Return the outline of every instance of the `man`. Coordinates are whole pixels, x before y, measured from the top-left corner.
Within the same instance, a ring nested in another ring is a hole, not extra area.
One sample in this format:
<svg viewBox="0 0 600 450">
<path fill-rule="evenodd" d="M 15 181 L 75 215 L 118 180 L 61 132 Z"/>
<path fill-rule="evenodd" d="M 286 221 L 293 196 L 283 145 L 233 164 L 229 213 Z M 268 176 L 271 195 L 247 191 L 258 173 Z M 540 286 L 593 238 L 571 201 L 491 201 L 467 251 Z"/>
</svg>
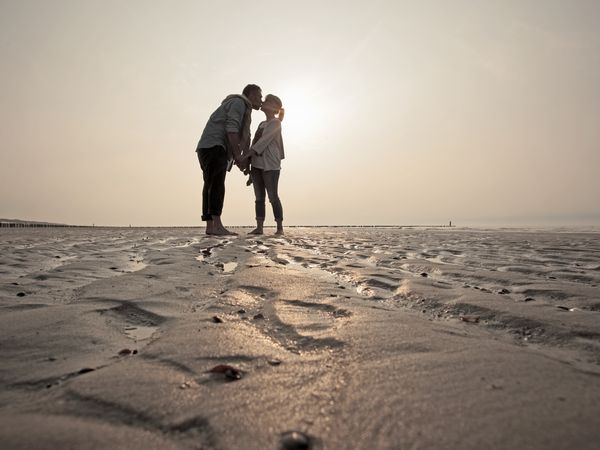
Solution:
<svg viewBox="0 0 600 450">
<path fill-rule="evenodd" d="M 227 96 L 220 106 L 211 115 L 204 129 L 196 150 L 203 174 L 202 220 L 206 222 L 206 234 L 215 235 L 227 235 L 234 234 L 224 227 L 221 220 L 225 191 L 225 179 L 227 171 L 231 169 L 233 162 L 243 171 L 246 163 L 242 158 L 242 153 L 249 147 L 251 114 L 252 109 L 259 110 L 262 103 L 262 92 L 260 87 L 250 83 L 244 89 L 241 96 L 236 94 Z"/>
</svg>

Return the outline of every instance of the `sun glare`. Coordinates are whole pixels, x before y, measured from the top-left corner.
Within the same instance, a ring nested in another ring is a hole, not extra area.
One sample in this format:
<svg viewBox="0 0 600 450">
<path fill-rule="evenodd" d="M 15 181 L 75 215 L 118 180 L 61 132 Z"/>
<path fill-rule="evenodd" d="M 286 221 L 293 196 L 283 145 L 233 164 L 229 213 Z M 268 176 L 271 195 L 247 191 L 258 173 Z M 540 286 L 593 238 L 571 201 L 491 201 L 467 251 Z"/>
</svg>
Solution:
<svg viewBox="0 0 600 450">
<path fill-rule="evenodd" d="M 280 96 L 285 110 L 285 116 L 283 122 L 284 137 L 289 140 L 299 142 L 303 142 L 312 140 L 316 138 L 324 127 L 323 116 L 324 116 L 323 107 L 319 103 L 316 95 L 308 90 L 298 89 L 293 88 L 281 92 Z"/>
</svg>

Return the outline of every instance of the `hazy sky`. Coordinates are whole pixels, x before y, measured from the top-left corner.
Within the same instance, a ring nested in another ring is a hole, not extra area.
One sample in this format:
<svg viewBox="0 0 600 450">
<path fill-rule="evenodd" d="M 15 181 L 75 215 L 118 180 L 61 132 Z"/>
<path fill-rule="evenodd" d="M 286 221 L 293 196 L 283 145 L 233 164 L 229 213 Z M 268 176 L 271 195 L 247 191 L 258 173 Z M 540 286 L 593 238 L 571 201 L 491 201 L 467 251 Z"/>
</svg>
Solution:
<svg viewBox="0 0 600 450">
<path fill-rule="evenodd" d="M 202 177 L 194 149 L 208 117 L 226 95 L 240 92 L 246 83 L 258 83 L 265 93 L 280 95 L 287 110 L 282 129 L 287 149 L 279 186 L 287 224 L 413 224 L 454 222 L 458 224 L 600 224 L 600 3 L 596 1 L 510 0 L 470 1 L 248 1 L 0 0 L 0 217 L 83 224 L 200 225 Z M 228 225 L 253 223 L 255 197 L 237 168 L 228 175 L 223 221 Z M 253 112 L 253 129 L 264 118 L 263 112 Z M 274 221 L 268 207 L 267 223 Z"/>
</svg>

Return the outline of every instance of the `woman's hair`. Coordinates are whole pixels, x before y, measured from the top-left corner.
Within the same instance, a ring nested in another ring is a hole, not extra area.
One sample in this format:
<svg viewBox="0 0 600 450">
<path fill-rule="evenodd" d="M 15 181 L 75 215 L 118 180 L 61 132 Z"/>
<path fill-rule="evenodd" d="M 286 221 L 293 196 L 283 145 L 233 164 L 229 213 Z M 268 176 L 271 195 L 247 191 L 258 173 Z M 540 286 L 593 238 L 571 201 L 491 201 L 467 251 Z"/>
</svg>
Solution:
<svg viewBox="0 0 600 450">
<path fill-rule="evenodd" d="M 277 106 L 279 110 L 276 116 L 280 119 L 278 120 L 283 120 L 284 114 L 285 114 L 285 110 L 283 109 L 282 102 L 280 98 L 272 94 L 267 94 L 265 98 L 265 102 L 270 101 Z"/>
</svg>

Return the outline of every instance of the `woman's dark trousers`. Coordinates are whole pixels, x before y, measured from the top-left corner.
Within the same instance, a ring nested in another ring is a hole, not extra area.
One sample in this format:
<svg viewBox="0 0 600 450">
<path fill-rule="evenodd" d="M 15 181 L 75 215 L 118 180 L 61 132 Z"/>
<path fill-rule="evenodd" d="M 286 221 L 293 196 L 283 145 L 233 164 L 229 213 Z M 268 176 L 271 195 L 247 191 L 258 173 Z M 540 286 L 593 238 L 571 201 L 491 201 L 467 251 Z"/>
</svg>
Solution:
<svg viewBox="0 0 600 450">
<path fill-rule="evenodd" d="M 278 183 L 280 174 L 280 170 L 271 170 L 267 171 L 252 167 L 251 172 L 255 195 L 255 209 L 257 221 L 264 221 L 265 217 L 265 190 L 272 206 L 274 217 L 276 222 L 283 222 L 283 211 L 281 202 L 278 193 Z"/>
</svg>

